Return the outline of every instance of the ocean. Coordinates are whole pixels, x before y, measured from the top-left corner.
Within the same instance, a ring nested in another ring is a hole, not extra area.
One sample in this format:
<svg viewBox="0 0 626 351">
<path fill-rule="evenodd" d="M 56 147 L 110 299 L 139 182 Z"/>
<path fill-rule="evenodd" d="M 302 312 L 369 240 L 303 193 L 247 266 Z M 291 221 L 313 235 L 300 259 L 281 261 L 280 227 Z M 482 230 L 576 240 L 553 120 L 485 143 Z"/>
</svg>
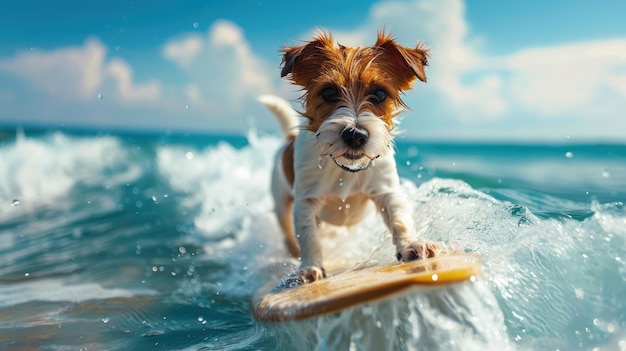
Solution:
<svg viewBox="0 0 626 351">
<path fill-rule="evenodd" d="M 246 136 L 128 133 L 6 128 L 0 131 L 0 350 L 536 350 L 626 350 L 626 145 L 580 143 L 569 138 L 558 144 L 427 143 L 398 137 L 395 149 L 404 192 L 413 203 L 416 229 L 422 236 L 479 256 L 485 275 L 478 280 L 437 289 L 414 289 L 391 299 L 311 320 L 281 324 L 261 324 L 252 319 L 250 301 L 257 288 L 280 279 L 280 273 L 298 263 L 287 256 L 273 211 L 269 186 L 272 157 L 281 142 L 278 136 L 252 131 Z M 324 254 L 357 263 L 368 260 L 393 263 L 393 250 L 387 230 L 374 213 L 360 225 L 338 233 Z"/>
</svg>

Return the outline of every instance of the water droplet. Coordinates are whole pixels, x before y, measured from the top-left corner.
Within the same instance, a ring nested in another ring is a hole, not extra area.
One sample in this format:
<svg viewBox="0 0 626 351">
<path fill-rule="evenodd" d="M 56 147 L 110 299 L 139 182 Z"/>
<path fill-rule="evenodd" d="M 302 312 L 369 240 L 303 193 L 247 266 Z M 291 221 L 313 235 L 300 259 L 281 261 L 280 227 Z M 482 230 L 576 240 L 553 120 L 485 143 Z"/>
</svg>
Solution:
<svg viewBox="0 0 626 351">
<path fill-rule="evenodd" d="M 188 160 L 190 160 L 194 158 L 194 154 L 191 152 L 187 152 L 185 156 Z"/>
<path fill-rule="evenodd" d="M 153 202 L 157 202 L 158 198 L 156 195 L 152 195 L 151 199 L 152 199 Z"/>
<path fill-rule="evenodd" d="M 568 158 L 573 158 L 573 153 L 569 151 L 565 153 L 565 157 Z"/>
<path fill-rule="evenodd" d="M 343 180 L 341 177 L 339 180 L 339 187 L 342 187 L 343 185 Z"/>
<path fill-rule="evenodd" d="M 98 94 L 97 97 L 99 100 L 103 100 L 103 94 Z"/>
<path fill-rule="evenodd" d="M 198 316 L 197 318 L 198 322 L 201 322 L 205 319 L 201 316 Z"/>
<path fill-rule="evenodd" d="M 178 249 L 181 254 L 185 254 L 187 251 L 185 247 L 184 246 L 180 246 L 179 249 Z"/>
<path fill-rule="evenodd" d="M 72 236 L 75 238 L 81 238 L 82 236 L 82 229 L 80 228 L 74 228 L 72 231 Z"/>
<path fill-rule="evenodd" d="M 409 160 L 407 160 L 406 163 L 407 166 L 410 166 L 411 165 L 411 161 Z"/>
<path fill-rule="evenodd" d="M 191 107 L 189 105 L 185 105 L 185 108 L 188 109 Z"/>
<path fill-rule="evenodd" d="M 16 207 L 20 205 L 20 200 L 18 199 L 14 199 L 11 204 L 12 207 Z"/>
<path fill-rule="evenodd" d="M 197 22 L 195 22 L 192 24 L 193 28 L 198 28 L 199 27 L 199 23 Z"/>
<path fill-rule="evenodd" d="M 243 268 L 242 266 L 243 271 L 247 271 L 249 268 L 249 267 L 244 265 Z"/>
<path fill-rule="evenodd" d="M 610 178 L 611 176 L 611 174 L 609 170 L 608 169 L 604 169 L 602 172 L 602 177 L 605 178 Z"/>
<path fill-rule="evenodd" d="M 348 204 L 345 205 L 345 208 L 348 209 L 352 206 L 348 203 Z"/>
<path fill-rule="evenodd" d="M 108 323 L 110 320 L 110 318 L 108 317 L 104 317 L 103 319 L 102 317 L 102 322 L 104 323 Z"/>
<path fill-rule="evenodd" d="M 320 157 L 318 161 L 318 169 L 322 170 L 320 169 L 322 169 L 322 164 L 321 164 L 322 162 L 322 158 Z"/>
</svg>

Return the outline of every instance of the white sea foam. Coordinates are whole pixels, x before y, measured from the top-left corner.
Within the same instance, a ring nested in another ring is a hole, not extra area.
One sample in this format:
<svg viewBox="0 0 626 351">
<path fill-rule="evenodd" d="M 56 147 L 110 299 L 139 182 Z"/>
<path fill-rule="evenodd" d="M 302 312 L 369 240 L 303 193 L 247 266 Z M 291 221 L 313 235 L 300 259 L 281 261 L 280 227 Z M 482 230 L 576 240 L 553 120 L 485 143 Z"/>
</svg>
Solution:
<svg viewBox="0 0 626 351">
<path fill-rule="evenodd" d="M 69 137 L 61 133 L 55 133 L 46 137 L 32 138 L 20 135 L 15 142 L 0 148 L 0 159 L 2 163 L 0 170 L 0 214 L 26 210 L 41 204 L 48 204 L 57 202 L 70 192 L 77 184 L 110 186 L 135 179 L 141 175 L 139 167 L 128 161 L 128 154 L 117 138 L 107 136 L 88 138 Z"/>
<path fill-rule="evenodd" d="M 259 138 L 252 134 L 249 138 L 250 145 L 238 150 L 226 143 L 201 149 L 166 146 L 160 147 L 157 151 L 157 170 L 175 191 L 185 194 L 185 199 L 180 204 L 182 210 L 194 214 L 194 225 L 202 240 L 207 257 L 216 261 L 228 264 L 231 268 L 232 273 L 219 282 L 209 282 L 210 287 L 213 283 L 217 291 L 228 291 L 229 296 L 249 296 L 258 285 L 264 283 L 257 278 L 261 268 L 273 263 L 297 264 L 287 257 L 282 238 L 272 211 L 273 205 L 269 189 L 271 166 L 273 162 L 273 154 L 280 144 L 280 140 L 268 137 Z"/>
<path fill-rule="evenodd" d="M 416 231 L 425 238 L 446 241 L 454 249 L 480 255 L 486 277 L 478 282 L 427 292 L 414 290 L 396 299 L 309 321 L 262 327 L 294 347 L 305 344 L 312 349 L 372 349 L 373 344 L 382 349 L 483 349 L 487 350 L 560 348 L 599 347 L 623 342 L 623 318 L 615 309 L 626 310 L 623 295 L 626 291 L 626 214 L 621 204 L 588 204 L 594 214 L 582 222 L 574 219 L 540 219 L 524 206 L 501 201 L 458 180 L 434 178 L 419 185 L 403 180 L 402 190 L 414 202 Z M 205 250 L 212 259 L 231 266 L 233 274 L 214 284 L 230 295 L 249 297 L 265 279 L 279 279 L 267 271 L 277 266 L 283 271 L 298 262 L 287 257 L 278 225 L 273 217 L 269 183 L 272 156 L 281 141 L 271 138 L 253 138 L 249 146 L 239 149 L 223 144 L 202 150 L 164 146 L 157 152 L 158 170 L 173 188 L 189 196 L 180 205 L 195 214 L 195 225 L 206 241 Z M 341 265 L 368 262 L 389 263 L 394 261 L 394 253 L 389 234 L 379 217 L 373 213 L 362 223 L 348 230 L 338 230 L 324 242 L 326 260 Z"/>
<path fill-rule="evenodd" d="M 74 284 L 68 279 L 37 279 L 37 280 L 15 283 L 3 287 L 0 283 L 0 307 L 12 306 L 33 301 L 62 302 L 67 302 L 78 303 L 90 300 L 100 300 L 116 298 L 126 298 L 139 295 L 157 295 L 156 291 L 148 289 L 137 289 L 105 288 L 97 283 L 90 283 Z"/>
<path fill-rule="evenodd" d="M 623 348 L 626 343 L 624 312 L 626 307 L 626 211 L 621 203 L 583 203 L 519 191 L 515 189 L 494 189 L 514 203 L 499 200 L 459 180 L 434 178 L 417 185 L 407 179 L 402 182 L 402 192 L 413 201 L 416 231 L 425 238 L 446 241 L 452 248 L 480 255 L 485 273 L 483 280 L 442 289 L 413 290 L 393 299 L 308 321 L 276 325 L 256 324 L 210 344 L 232 349 L 258 346 L 258 340 L 272 335 L 284 342 L 283 347 L 318 349 L 470 349 L 501 350 L 588 349 L 609 350 Z M 207 290 L 224 294 L 233 299 L 249 299 L 260 284 L 278 282 L 280 274 L 299 263 L 287 256 L 278 224 L 272 212 L 273 206 L 269 186 L 273 154 L 282 142 L 277 138 L 251 136 L 249 146 L 237 148 L 225 143 L 202 149 L 192 147 L 164 145 L 157 148 L 155 166 L 162 180 L 180 195 L 180 212 L 192 217 L 197 239 L 203 243 L 204 254 L 195 258 L 215 261 L 224 274 L 214 282 L 187 281 L 195 297 Z M 136 162 L 132 149 L 114 137 L 71 137 L 59 133 L 37 138 L 23 137 L 0 148 L 0 218 L 7 221 L 42 204 L 60 206 L 81 199 L 72 191 L 85 184 L 93 190 L 132 182 L 145 175 L 142 162 Z M 390 235 L 378 215 L 373 214 L 350 230 L 331 228 L 332 234 L 323 239 L 325 259 L 333 265 L 358 265 L 364 262 L 390 263 L 395 261 Z M 5 283 L 0 292 L 0 307 L 33 301 L 76 302 L 156 293 L 154 291 L 104 287 L 97 283 L 71 281 L 67 278 Z M 93 206 L 73 209 L 64 215 L 12 227 L 0 234 L 0 249 L 11 251 L 19 237 L 60 227 L 64 222 L 95 215 Z M 585 220 L 543 214 L 540 219 L 520 203 L 528 203 L 554 211 L 573 208 L 589 214 Z M 591 173 L 583 179 L 597 178 L 592 184 L 599 187 L 607 182 L 620 183 L 618 176 L 623 169 L 612 165 L 609 172 Z M 4 254 L 7 266 L 35 252 L 27 248 Z M 107 193 L 99 204 L 105 211 L 116 206 L 116 195 Z M 548 173 L 537 169 L 520 174 L 520 178 L 541 179 Z M 71 261 L 73 255 L 69 251 L 58 256 Z"/>
<path fill-rule="evenodd" d="M 512 350 L 514 347 L 507 334 L 503 316 L 498 307 L 497 301 L 484 282 L 478 280 L 444 288 L 414 288 L 395 298 L 384 301 L 350 309 L 344 312 L 305 321 L 266 326 L 273 332 L 287 345 L 313 345 L 311 349 L 322 350 Z"/>
<path fill-rule="evenodd" d="M 269 172 L 274 150 L 278 147 L 280 141 L 273 138 L 251 138 L 251 145 L 239 150 L 226 143 L 222 143 L 200 150 L 191 148 L 163 146 L 157 150 L 157 167 L 160 173 L 169 183 L 174 190 L 184 193 L 187 197 L 180 205 L 189 210 L 199 210 L 195 220 L 196 227 L 209 237 L 220 237 L 233 226 L 238 227 L 237 223 L 251 213 L 267 212 L 272 206 L 269 194 Z"/>
</svg>

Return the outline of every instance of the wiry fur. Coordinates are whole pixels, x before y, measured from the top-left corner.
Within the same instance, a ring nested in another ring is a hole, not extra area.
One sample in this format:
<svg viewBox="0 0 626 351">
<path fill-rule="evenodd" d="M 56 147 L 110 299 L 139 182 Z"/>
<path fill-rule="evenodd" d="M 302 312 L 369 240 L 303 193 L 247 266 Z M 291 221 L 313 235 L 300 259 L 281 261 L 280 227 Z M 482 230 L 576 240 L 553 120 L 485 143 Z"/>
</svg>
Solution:
<svg viewBox="0 0 626 351">
<path fill-rule="evenodd" d="M 277 217 L 286 236 L 291 254 L 302 259 L 298 279 L 302 283 L 324 278 L 322 250 L 318 236 L 320 222 L 341 226 L 352 226 L 363 219 L 370 202 L 374 203 L 391 233 L 398 259 L 403 261 L 433 256 L 447 250 L 443 244 L 415 239 L 410 206 L 399 193 L 399 181 L 392 147 L 394 118 L 405 104 L 401 99 L 402 92 L 411 88 L 415 79 L 426 81 L 427 52 L 420 43 L 414 49 L 398 45 L 393 38 L 381 32 L 372 47 L 354 47 L 336 46 L 330 34 L 322 33 L 305 45 L 284 48 L 282 77 L 287 76 L 294 84 L 302 86 L 305 92 L 301 99 L 304 109 L 302 114 L 307 120 L 299 132 L 294 127 L 296 121 L 295 112 L 278 98 L 265 96 L 260 99 L 278 118 L 287 141 L 277 154 L 272 181 L 272 189 Z"/>
</svg>

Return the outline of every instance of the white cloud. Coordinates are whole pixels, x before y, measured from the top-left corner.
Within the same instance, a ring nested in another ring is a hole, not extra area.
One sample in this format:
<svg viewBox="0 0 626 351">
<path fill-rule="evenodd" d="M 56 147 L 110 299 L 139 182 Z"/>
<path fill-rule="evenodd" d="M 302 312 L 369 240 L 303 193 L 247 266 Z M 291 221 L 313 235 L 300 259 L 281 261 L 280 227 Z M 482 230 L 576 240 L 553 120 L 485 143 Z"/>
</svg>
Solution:
<svg viewBox="0 0 626 351">
<path fill-rule="evenodd" d="M 161 84 L 154 80 L 150 82 L 139 85 L 133 84 L 133 75 L 132 70 L 128 64 L 124 61 L 119 59 L 113 59 L 106 65 L 106 76 L 112 78 L 117 84 L 117 93 L 120 99 L 128 103 L 139 102 L 154 103 L 158 102 L 161 97 Z"/>
<path fill-rule="evenodd" d="M 277 70 L 272 68 L 261 58 L 254 54 L 240 27 L 228 21 L 216 21 L 208 30 L 205 35 L 195 34 L 188 34 L 180 38 L 167 42 L 162 49 L 163 56 L 175 63 L 186 73 L 189 83 L 184 89 L 184 96 L 194 104 L 194 108 L 201 108 L 211 115 L 221 117 L 228 115 L 240 114 L 246 111 L 246 106 L 253 104 L 257 107 L 256 97 L 261 94 L 270 93 L 276 90 L 277 82 L 269 77 L 269 73 Z"/>
<path fill-rule="evenodd" d="M 0 89 L 0 100 L 9 102 L 0 113 L 0 118 L 13 118 L 18 115 L 33 119 L 67 123 L 73 121 L 106 125 L 137 127 L 146 122 L 146 116 L 152 116 L 150 126 L 190 129 L 223 129 L 243 131 L 249 127 L 247 117 L 263 110 L 257 99 L 257 95 L 275 92 L 280 87 L 277 70 L 253 52 L 241 29 L 229 21 L 216 21 L 204 35 L 188 34 L 178 39 L 167 42 L 162 48 L 163 56 L 176 64 L 186 76 L 181 85 L 170 81 L 163 85 L 164 78 L 154 79 L 138 83 L 128 62 L 120 58 L 107 58 L 107 47 L 98 38 L 90 38 L 80 45 L 45 51 L 30 50 L 17 53 L 11 57 L 0 58 L 0 73 L 7 76 L 14 76 L 26 84 L 27 90 L 18 90 L 16 95 L 10 90 Z M 17 99 L 32 98 L 35 91 L 44 92 L 42 100 L 33 105 L 23 106 Z M 145 107 L 154 108 L 150 114 L 136 113 Z M 154 75 L 168 75 L 166 66 L 163 71 L 154 71 Z M 103 102 L 97 98 L 102 94 Z"/>
<path fill-rule="evenodd" d="M 180 40 L 167 43 L 163 50 L 163 55 L 168 59 L 175 62 L 181 66 L 188 66 L 197 56 L 203 47 L 203 41 L 201 37 L 197 36 L 191 36 Z"/>
<path fill-rule="evenodd" d="M 161 94 L 161 84 L 155 81 L 142 84 L 134 84 L 132 69 L 125 61 L 117 58 L 106 61 L 106 47 L 97 39 L 92 38 L 87 40 L 82 46 L 62 48 L 47 52 L 43 51 L 26 51 L 18 53 L 12 58 L 0 60 L 0 70 L 13 74 L 22 78 L 36 89 L 44 92 L 53 97 L 60 98 L 70 102 L 95 100 L 98 94 L 103 94 L 109 100 L 128 104 L 141 103 L 152 103 L 160 100 Z"/>
<path fill-rule="evenodd" d="M 102 82 L 103 76 L 102 72 L 106 51 L 102 44 L 97 39 L 88 39 L 83 46 L 58 49 L 50 52 L 34 51 L 28 51 L 20 52 L 11 59 L 0 60 L 0 70 L 12 73 L 25 79 L 36 88 L 51 95 L 73 100 L 87 100 L 93 98 Z"/>
<path fill-rule="evenodd" d="M 524 50 L 500 59 L 501 65 L 510 72 L 510 86 L 513 99 L 542 116 L 569 116 L 582 113 L 591 114 L 606 107 L 607 102 L 603 96 L 607 94 L 616 94 L 619 99 L 626 100 L 626 83 L 619 79 L 626 70 L 626 40 L 607 40 Z M 626 108 L 626 104 L 621 104 L 621 109 Z"/>
<path fill-rule="evenodd" d="M 410 46 L 415 45 L 418 40 L 426 43 L 430 50 L 431 58 L 428 70 L 429 84 L 425 89 L 435 89 L 444 101 L 450 102 L 462 118 L 471 118 L 476 116 L 495 117 L 507 111 L 509 107 L 502 91 L 503 80 L 495 74 L 477 76 L 469 83 L 463 81 L 464 76 L 483 66 L 484 58 L 479 55 L 477 49 L 470 43 L 468 26 L 464 18 L 465 6 L 461 0 L 422 1 L 417 0 L 409 2 L 390 1 L 377 3 L 371 7 L 369 18 L 364 21 L 364 25 L 352 31 L 339 31 L 334 34 L 340 42 L 352 45 L 372 45 L 366 39 L 372 40 L 375 33 L 382 28 L 394 34 L 403 45 Z"/>
<path fill-rule="evenodd" d="M 462 0 L 415 0 L 410 2 L 388 1 L 373 5 L 363 25 L 353 30 L 334 32 L 338 41 L 353 45 L 370 45 L 377 30 L 384 28 L 396 35 L 400 42 L 408 46 L 407 40 L 422 40 L 431 48 L 430 66 L 428 70 L 429 82 L 426 92 L 433 88 L 436 93 L 448 106 L 440 109 L 452 108 L 455 118 L 471 121 L 505 118 L 519 113 L 520 109 L 530 114 L 546 118 L 571 118 L 573 113 L 584 119 L 600 111 L 605 115 L 615 114 L 626 109 L 626 84 L 623 79 L 626 68 L 626 40 L 614 40 L 579 43 L 542 48 L 528 48 L 505 55 L 491 57 L 483 54 L 477 43 L 482 39 L 471 35 L 465 16 L 465 6 Z"/>
<path fill-rule="evenodd" d="M 488 41 L 473 34 L 465 16 L 465 3 L 461 0 L 392 0 L 378 2 L 371 7 L 368 17 L 353 29 L 332 30 L 338 42 L 349 45 L 372 45 L 378 30 L 384 28 L 395 35 L 401 44 L 412 46 L 419 40 L 432 49 L 427 84 L 416 84 L 417 92 L 408 94 L 406 103 L 427 118 L 405 119 L 403 126 L 411 133 L 424 133 L 431 137 L 447 138 L 458 133 L 458 138 L 486 138 L 490 135 L 532 137 L 542 133 L 548 138 L 567 128 L 568 135 L 577 133 L 598 139 L 604 136 L 624 139 L 626 102 L 626 38 L 563 44 L 549 47 L 529 47 L 496 56 L 484 54 L 483 47 Z M 10 87 L 0 90 L 0 102 L 4 102 L 2 115 L 48 115 L 52 118 L 67 115 L 70 104 L 97 101 L 97 94 L 104 94 L 104 103 L 88 111 L 91 119 L 99 112 L 102 124 L 109 123 L 141 125 L 143 113 L 128 115 L 146 106 L 157 107 L 161 125 L 176 128 L 209 128 L 245 131 L 247 115 L 263 116 L 258 125 L 264 125 L 266 112 L 256 99 L 259 94 L 275 93 L 293 99 L 295 88 L 280 78 L 277 59 L 269 62 L 255 53 L 241 28 L 229 21 L 215 21 L 205 33 L 189 33 L 168 41 L 161 48 L 162 56 L 177 66 L 177 78 L 183 77 L 183 81 L 166 83 L 167 65 L 151 73 L 160 79 L 137 82 L 129 63 L 119 58 L 108 58 L 105 45 L 96 38 L 88 39 L 81 45 L 48 51 L 26 50 L 8 58 L 0 58 L 0 73 L 18 77 L 34 89 L 45 93 L 50 98 L 42 104 L 22 104 L 18 99 L 32 96 L 32 90 L 23 92 Z M 290 35 L 290 40 L 308 39 L 311 33 L 299 37 Z M 56 114 L 48 113 L 47 107 L 56 108 Z M 518 129 L 528 119 L 533 122 Z M 267 118 L 268 125 L 274 120 Z"/>
</svg>

